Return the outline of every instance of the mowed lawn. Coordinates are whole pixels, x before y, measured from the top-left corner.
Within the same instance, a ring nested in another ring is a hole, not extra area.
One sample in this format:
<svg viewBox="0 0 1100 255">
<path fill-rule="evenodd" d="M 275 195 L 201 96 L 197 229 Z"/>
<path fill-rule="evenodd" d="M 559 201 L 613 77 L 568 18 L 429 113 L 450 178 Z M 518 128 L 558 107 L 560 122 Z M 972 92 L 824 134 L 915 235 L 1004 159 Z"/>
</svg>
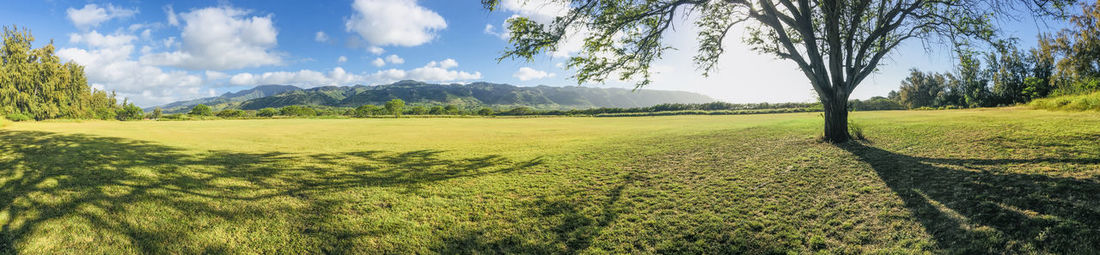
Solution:
<svg viewBox="0 0 1100 255">
<path fill-rule="evenodd" d="M 822 120 L 818 113 L 748 115 L 605 118 L 520 118 L 170 121 L 110 122 L 106 121 L 15 123 L 0 131 L 0 253 L 56 254 L 185 253 L 710 253 L 1100 253 L 1100 114 L 1003 108 L 974 110 L 854 112 L 852 117 L 870 140 L 839 145 L 816 142 Z"/>
</svg>

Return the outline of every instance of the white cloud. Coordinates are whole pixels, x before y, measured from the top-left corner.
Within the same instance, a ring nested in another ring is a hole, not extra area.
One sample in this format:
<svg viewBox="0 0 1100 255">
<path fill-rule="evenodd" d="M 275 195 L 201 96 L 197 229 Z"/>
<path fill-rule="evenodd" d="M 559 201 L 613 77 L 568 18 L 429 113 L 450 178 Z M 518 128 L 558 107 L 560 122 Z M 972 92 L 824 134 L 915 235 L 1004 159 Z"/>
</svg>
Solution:
<svg viewBox="0 0 1100 255">
<path fill-rule="evenodd" d="M 134 16 L 138 11 L 135 9 L 127 9 L 113 6 L 112 4 L 107 4 L 106 9 L 94 4 L 88 4 L 80 9 L 67 8 L 66 12 L 69 20 L 77 27 L 81 29 L 85 29 L 98 26 L 101 23 L 116 18 L 126 18 Z"/>
<path fill-rule="evenodd" d="M 525 17 L 535 22 L 542 24 L 551 24 L 555 18 L 568 14 L 569 8 L 567 1 L 543 0 L 503 0 L 501 3 L 502 9 L 513 13 L 513 16 L 508 18 Z M 549 55 L 556 58 L 565 58 L 580 52 L 584 44 L 584 38 L 589 32 L 587 28 L 579 27 L 570 27 L 566 33 L 563 40 L 559 41 L 557 50 L 548 53 Z M 510 31 L 506 20 L 502 25 L 499 32 L 491 25 L 487 24 L 484 30 L 485 33 L 498 37 L 504 40 L 510 39 Z"/>
<path fill-rule="evenodd" d="M 356 0 L 352 6 L 354 11 L 351 17 L 347 19 L 345 24 L 347 32 L 355 32 L 373 46 L 417 46 L 428 42 L 435 38 L 435 33 L 447 27 L 446 21 L 438 14 L 417 4 L 416 0 Z"/>
<path fill-rule="evenodd" d="M 322 31 L 318 31 L 315 35 L 315 41 L 320 42 L 328 42 L 330 38 L 329 37 L 326 33 Z"/>
<path fill-rule="evenodd" d="M 237 85 L 286 84 L 306 87 L 327 86 L 338 86 L 360 84 L 377 84 L 390 83 L 402 80 L 414 80 L 430 82 L 456 82 L 480 79 L 482 74 L 478 72 L 471 73 L 449 69 L 459 66 L 453 58 L 440 61 L 433 61 L 422 67 L 410 70 L 392 69 L 382 70 L 368 74 L 357 74 L 349 73 L 338 67 L 326 73 L 310 70 L 302 70 L 295 72 L 266 72 L 261 74 L 239 73 L 230 77 L 230 84 Z"/>
<path fill-rule="evenodd" d="M 102 48 L 118 48 L 129 44 L 137 38 L 131 35 L 118 33 L 111 35 L 102 35 L 96 31 L 92 31 L 84 34 L 75 34 L 77 33 L 70 34 L 70 42 L 76 44 L 83 43 L 93 47 Z"/>
<path fill-rule="evenodd" d="M 57 55 L 65 61 L 72 61 L 84 66 L 86 75 L 89 82 L 95 88 L 117 91 L 120 97 L 128 98 L 137 105 L 148 106 L 166 103 L 184 98 L 191 98 L 208 94 L 200 89 L 204 79 L 200 76 L 190 74 L 184 71 L 168 71 L 152 66 L 145 65 L 131 58 L 135 47 L 132 43 L 136 37 L 132 35 L 124 34 L 103 35 L 94 30 L 88 33 L 70 35 L 70 42 L 86 45 L 90 49 L 76 48 L 65 48 L 58 50 Z"/>
<path fill-rule="evenodd" d="M 518 15 L 526 17 L 536 22 L 546 24 L 550 23 L 557 17 L 567 15 L 569 10 L 568 1 L 548 0 L 502 0 L 501 5 L 502 9 L 516 13 Z"/>
<path fill-rule="evenodd" d="M 405 60 L 397 55 L 390 55 L 386 57 L 386 62 L 388 62 L 390 64 L 401 64 L 405 63 Z"/>
<path fill-rule="evenodd" d="M 384 53 L 385 51 L 383 48 L 374 46 L 370 46 L 367 51 L 375 55 L 380 55 Z"/>
<path fill-rule="evenodd" d="M 276 45 L 277 32 L 273 25 L 271 15 L 245 17 L 250 11 L 223 6 L 195 10 L 187 13 L 179 14 L 185 24 L 181 34 L 182 44 L 178 51 L 160 53 L 142 56 L 141 61 L 146 64 L 177 67 L 195 70 L 224 70 L 282 64 L 282 58 L 272 50 Z"/>
<path fill-rule="evenodd" d="M 381 67 L 385 65 L 387 63 L 381 58 L 376 58 L 373 62 L 372 60 L 372 64 L 377 67 Z"/>
<path fill-rule="evenodd" d="M 347 62 L 348 59 L 344 56 L 339 56 L 337 62 L 340 64 Z"/>
<path fill-rule="evenodd" d="M 513 77 L 517 78 L 522 81 L 525 81 L 539 79 L 554 77 L 556 75 L 553 73 L 549 73 L 544 71 L 540 71 L 529 67 L 520 67 L 513 75 Z"/>
<path fill-rule="evenodd" d="M 179 22 L 177 14 L 174 11 L 172 6 L 170 5 L 166 5 L 163 10 L 166 14 L 168 24 L 172 26 L 179 26 Z"/>
<path fill-rule="evenodd" d="M 206 79 L 211 81 L 216 80 L 220 80 L 229 77 L 228 74 L 220 72 L 214 71 L 205 71 L 205 73 Z"/>
</svg>

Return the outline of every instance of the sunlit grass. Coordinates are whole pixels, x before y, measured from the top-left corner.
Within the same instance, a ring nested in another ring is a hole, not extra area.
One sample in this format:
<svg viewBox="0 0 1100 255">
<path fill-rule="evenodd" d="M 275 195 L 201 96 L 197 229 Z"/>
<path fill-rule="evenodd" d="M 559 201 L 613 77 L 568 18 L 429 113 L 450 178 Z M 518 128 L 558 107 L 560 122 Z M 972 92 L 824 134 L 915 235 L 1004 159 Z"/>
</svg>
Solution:
<svg viewBox="0 0 1100 255">
<path fill-rule="evenodd" d="M 1100 248 L 1100 115 L 1013 109 L 859 112 L 852 115 L 870 141 L 840 145 L 815 142 L 822 120 L 814 113 L 753 115 L 608 118 L 537 118 L 252 120 L 165 122 L 121 122 L 105 121 L 13 123 L 0 132 L 0 227 L 0 252 L 37 253 L 497 253 L 620 253 L 827 252 L 1092 253 Z"/>
</svg>

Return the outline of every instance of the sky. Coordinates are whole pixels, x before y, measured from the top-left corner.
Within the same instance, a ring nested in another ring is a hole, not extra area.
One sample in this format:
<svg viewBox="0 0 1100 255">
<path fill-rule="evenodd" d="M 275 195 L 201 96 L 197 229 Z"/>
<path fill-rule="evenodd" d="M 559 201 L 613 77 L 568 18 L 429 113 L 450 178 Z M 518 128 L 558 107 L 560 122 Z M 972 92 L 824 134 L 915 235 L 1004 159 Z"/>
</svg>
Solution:
<svg viewBox="0 0 1100 255">
<path fill-rule="evenodd" d="M 415 80 L 433 83 L 466 83 L 479 81 L 527 86 L 577 86 L 570 70 L 562 68 L 566 58 L 578 54 L 580 40 L 567 40 L 556 50 L 530 60 L 496 60 L 507 47 L 505 20 L 518 14 L 543 23 L 565 12 L 564 6 L 540 0 L 504 0 L 501 10 L 489 12 L 475 0 L 429 0 L 219 1 L 174 1 L 0 0 L 0 24 L 16 25 L 30 29 L 36 39 L 35 48 L 52 40 L 62 61 L 74 61 L 83 65 L 92 88 L 110 90 L 144 108 L 182 100 L 213 96 L 266 84 L 287 84 L 303 87 L 389 84 L 401 80 Z M 666 35 L 666 43 L 675 49 L 653 64 L 653 82 L 647 89 L 694 91 L 722 101 L 737 103 L 814 101 L 814 94 L 809 83 L 793 63 L 751 51 L 738 38 L 726 41 L 727 52 L 720 59 L 717 71 L 704 78 L 691 60 L 696 51 L 696 28 L 685 18 Z M 852 98 L 880 97 L 897 88 L 911 68 L 939 72 L 951 70 L 954 61 L 948 48 L 924 45 L 920 40 L 909 40 L 888 57 L 881 68 L 854 91 Z M 1062 23 L 1024 18 L 998 23 L 1007 35 L 1019 38 L 1023 49 L 1034 46 L 1036 33 L 1056 31 Z M 584 86 L 634 88 L 631 81 L 613 81 L 602 84 L 580 84 Z M 735 29 L 731 35 L 744 36 L 743 29 Z"/>
</svg>

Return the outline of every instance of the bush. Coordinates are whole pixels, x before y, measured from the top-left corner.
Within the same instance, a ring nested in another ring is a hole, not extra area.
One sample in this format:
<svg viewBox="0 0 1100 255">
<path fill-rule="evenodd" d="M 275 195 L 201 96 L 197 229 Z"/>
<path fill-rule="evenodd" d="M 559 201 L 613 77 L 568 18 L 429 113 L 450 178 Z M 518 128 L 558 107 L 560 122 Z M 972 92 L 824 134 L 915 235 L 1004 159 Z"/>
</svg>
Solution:
<svg viewBox="0 0 1100 255">
<path fill-rule="evenodd" d="M 273 117 L 279 114 L 279 111 L 273 108 L 261 108 L 256 114 L 257 116 L 262 117 Z"/>
<path fill-rule="evenodd" d="M 210 107 L 203 104 L 199 104 L 195 106 L 194 106 L 190 112 L 189 114 L 191 115 L 202 116 L 212 116 L 213 114 L 212 110 Z"/>
<path fill-rule="evenodd" d="M 1031 107 L 1037 109 L 1055 110 L 1076 111 L 1100 111 L 1100 92 L 1096 92 L 1091 94 L 1062 96 L 1034 100 L 1028 104 Z"/>
<path fill-rule="evenodd" d="M 317 114 L 315 110 L 311 108 L 302 106 L 293 105 L 291 106 L 286 106 L 280 109 L 280 114 L 286 116 L 301 116 L 303 117 L 316 116 Z"/>
<path fill-rule="evenodd" d="M 131 103 L 125 105 L 120 109 L 118 111 L 116 118 L 121 121 L 136 120 L 140 120 L 144 118 L 144 113 L 142 109 Z"/>
<path fill-rule="evenodd" d="M 245 111 L 237 109 L 226 109 L 221 111 L 220 111 L 215 115 L 222 118 L 240 118 L 245 116 Z"/>
<path fill-rule="evenodd" d="M 442 106 L 435 106 L 431 107 L 428 113 L 432 115 L 441 115 L 445 113 L 445 108 Z"/>
<path fill-rule="evenodd" d="M 404 101 L 400 99 L 394 99 L 387 102 L 384 107 L 388 113 L 394 115 L 395 117 L 399 117 L 403 113 L 403 109 L 405 105 Z"/>
<path fill-rule="evenodd" d="M 411 108 L 410 109 L 409 113 L 413 115 L 425 115 L 429 113 L 429 109 L 427 107 L 421 106 L 415 106 Z"/>
<path fill-rule="evenodd" d="M 32 118 L 26 115 L 19 113 L 11 113 L 6 116 L 8 120 L 16 122 L 27 121 L 32 120 Z"/>
<path fill-rule="evenodd" d="M 493 109 L 487 107 L 483 107 L 485 108 L 481 108 L 478 112 L 478 115 L 485 116 L 489 116 L 494 114 L 494 113 Z"/>
</svg>

